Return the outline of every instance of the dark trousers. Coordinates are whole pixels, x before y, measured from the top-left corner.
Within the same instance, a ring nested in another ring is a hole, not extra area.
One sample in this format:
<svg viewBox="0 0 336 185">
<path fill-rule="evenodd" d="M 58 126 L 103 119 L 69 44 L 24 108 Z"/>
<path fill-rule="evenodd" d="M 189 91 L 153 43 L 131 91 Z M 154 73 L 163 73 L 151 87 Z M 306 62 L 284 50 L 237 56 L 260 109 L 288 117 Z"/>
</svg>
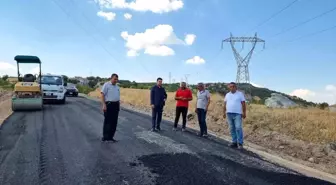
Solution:
<svg viewBox="0 0 336 185">
<path fill-rule="evenodd" d="M 107 102 L 106 105 L 106 110 L 104 113 L 104 117 L 103 134 L 103 138 L 107 140 L 109 140 L 113 139 L 116 131 L 117 126 L 118 118 L 120 107 L 120 103 L 118 102 Z"/>
<path fill-rule="evenodd" d="M 206 112 L 205 109 L 203 109 L 197 108 L 197 112 L 198 120 L 200 128 L 200 135 L 207 134 L 206 116 Z"/>
<path fill-rule="evenodd" d="M 162 119 L 163 106 L 154 106 L 154 108 L 152 108 L 152 128 L 160 128 L 160 124 Z"/>
<path fill-rule="evenodd" d="M 182 114 L 182 128 L 186 128 L 186 120 L 188 109 L 188 107 L 177 106 L 176 109 L 176 115 L 174 125 L 175 129 L 177 127 L 179 120 L 181 112 Z"/>
</svg>

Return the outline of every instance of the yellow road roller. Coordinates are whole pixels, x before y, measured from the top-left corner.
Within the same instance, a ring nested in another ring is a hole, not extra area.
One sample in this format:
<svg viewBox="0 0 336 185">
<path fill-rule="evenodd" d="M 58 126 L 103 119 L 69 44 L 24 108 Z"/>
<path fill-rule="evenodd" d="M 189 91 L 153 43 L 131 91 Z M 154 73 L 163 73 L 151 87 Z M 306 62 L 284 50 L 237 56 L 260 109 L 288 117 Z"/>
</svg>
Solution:
<svg viewBox="0 0 336 185">
<path fill-rule="evenodd" d="M 37 77 L 32 74 L 26 74 L 22 76 L 20 73 L 19 68 L 20 64 L 39 64 L 39 78 L 41 75 L 41 63 L 40 59 L 36 56 L 21 55 L 17 55 L 14 59 L 17 63 L 18 77 L 18 82 L 15 84 L 14 89 L 14 93 L 12 99 L 12 111 L 31 110 L 42 110 L 43 108 L 43 95 L 41 87 L 41 83 L 36 81 Z M 41 78 L 38 79 L 41 81 Z"/>
</svg>

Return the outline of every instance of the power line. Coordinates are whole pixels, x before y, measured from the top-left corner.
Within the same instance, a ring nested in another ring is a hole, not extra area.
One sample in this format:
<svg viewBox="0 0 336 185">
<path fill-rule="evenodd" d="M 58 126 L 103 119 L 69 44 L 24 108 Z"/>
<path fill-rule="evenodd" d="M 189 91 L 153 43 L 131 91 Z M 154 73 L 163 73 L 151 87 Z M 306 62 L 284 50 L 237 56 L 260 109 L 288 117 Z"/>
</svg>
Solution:
<svg viewBox="0 0 336 185">
<path fill-rule="evenodd" d="M 280 10 L 273 14 L 268 18 L 262 22 L 260 23 L 252 29 L 249 31 L 252 31 L 258 28 L 259 27 L 260 27 L 266 23 L 280 14 L 284 11 L 292 6 L 300 0 L 295 0 L 293 1 Z"/>
<path fill-rule="evenodd" d="M 298 24 L 294 26 L 280 32 L 272 36 L 271 38 L 273 38 L 287 32 L 296 28 L 303 25 L 308 23 L 314 20 L 330 13 L 336 10 L 336 7 L 333 8 L 318 15 L 313 17 Z"/>
<path fill-rule="evenodd" d="M 336 25 L 333 26 L 328 28 L 318 31 L 305 35 L 294 39 L 288 42 L 294 42 L 298 40 L 300 40 L 304 38 L 313 36 L 321 33 L 335 29 L 336 29 Z"/>
<path fill-rule="evenodd" d="M 85 13 L 82 13 L 84 12 L 80 10 L 81 13 L 84 18 L 90 23 L 91 23 L 91 25 L 95 28 L 98 33 L 100 33 L 104 38 L 104 34 L 102 34 L 102 33 L 91 20 L 87 17 Z M 141 62 L 138 62 L 141 66 L 146 72 L 151 73 Z M 74 5 L 75 6 L 79 9 L 80 9 L 76 4 L 74 1 L 75 0 L 71 0 Z M 103 10 L 98 6 L 97 5 L 98 10 L 102 11 L 100 10 Z M 98 4 L 96 3 L 95 3 L 96 5 Z"/>
<path fill-rule="evenodd" d="M 300 1 L 301 0 L 295 0 L 291 2 L 281 9 L 273 14 L 268 18 L 263 21 L 257 25 L 252 29 L 249 30 L 252 31 L 260 27 L 274 18 L 279 15 L 284 11 L 291 7 L 292 6 L 296 3 Z M 240 53 L 243 49 L 244 45 L 244 43 L 242 43 L 243 45 L 242 44 L 242 49 L 237 53 Z M 247 31 L 244 35 L 246 36 L 248 33 Z M 262 51 L 265 49 L 261 50 Z"/>
<path fill-rule="evenodd" d="M 76 25 L 86 32 L 86 34 L 87 34 L 91 37 L 92 37 L 93 40 L 96 41 L 96 45 L 97 44 L 103 48 L 111 57 L 113 60 L 119 63 L 114 57 L 103 45 L 98 42 L 97 42 L 96 38 L 93 37 L 82 25 L 78 24 L 79 23 L 73 20 L 75 19 L 71 19 Z M 57 0 L 50 0 L 52 1 L 66 14 L 68 18 L 71 18 L 71 15 L 66 11 L 65 10 L 60 4 L 55 1 Z"/>
<path fill-rule="evenodd" d="M 289 43 L 293 42 L 309 37 L 320 34 L 324 32 L 330 31 L 331 30 L 336 29 L 336 25 L 333 26 L 328 28 L 327 28 L 305 35 L 295 38 L 284 43 Z M 275 47 L 271 47 L 272 50 L 272 48 L 274 49 L 278 48 L 282 45 L 276 45 Z M 256 55 L 264 51 L 265 50 L 261 50 L 261 51 L 256 53 L 255 55 Z"/>
</svg>

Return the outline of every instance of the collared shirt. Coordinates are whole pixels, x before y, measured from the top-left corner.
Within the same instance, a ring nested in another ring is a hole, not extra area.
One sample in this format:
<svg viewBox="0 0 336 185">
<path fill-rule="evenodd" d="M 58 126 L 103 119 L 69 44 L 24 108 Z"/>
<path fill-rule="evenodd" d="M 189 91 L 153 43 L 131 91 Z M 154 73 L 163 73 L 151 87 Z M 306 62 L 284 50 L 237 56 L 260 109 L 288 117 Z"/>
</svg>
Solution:
<svg viewBox="0 0 336 185">
<path fill-rule="evenodd" d="M 101 90 L 101 91 L 104 95 L 105 99 L 105 101 L 110 101 L 114 102 L 116 101 L 120 101 L 120 89 L 118 85 L 117 84 L 113 85 L 111 82 L 108 82 L 104 83 L 104 84 Z"/>
<path fill-rule="evenodd" d="M 206 109 L 207 107 L 207 105 L 209 101 L 210 96 L 210 92 L 209 91 L 204 89 L 203 91 L 198 91 L 197 94 L 197 108 Z"/>
<path fill-rule="evenodd" d="M 176 97 L 188 98 L 192 98 L 192 93 L 190 89 L 188 88 L 184 88 L 186 89 L 179 88 L 176 92 Z M 189 101 L 187 100 L 177 100 L 176 105 L 178 107 L 188 107 L 189 103 Z"/>
<path fill-rule="evenodd" d="M 224 102 L 226 102 L 226 112 L 229 113 L 233 113 L 242 114 L 242 102 L 246 101 L 245 100 L 244 94 L 242 92 L 238 91 L 237 91 L 234 93 L 230 92 L 225 95 Z"/>
</svg>

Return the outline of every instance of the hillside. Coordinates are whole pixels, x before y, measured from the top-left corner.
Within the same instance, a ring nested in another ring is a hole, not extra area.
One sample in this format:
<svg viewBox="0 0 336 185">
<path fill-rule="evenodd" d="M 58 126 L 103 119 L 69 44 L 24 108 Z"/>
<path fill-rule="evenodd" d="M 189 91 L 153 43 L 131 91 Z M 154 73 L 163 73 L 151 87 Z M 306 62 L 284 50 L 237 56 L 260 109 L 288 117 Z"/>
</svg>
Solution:
<svg viewBox="0 0 336 185">
<path fill-rule="evenodd" d="M 277 93 L 287 97 L 291 100 L 300 105 L 304 107 L 312 106 L 316 106 L 318 104 L 311 102 L 309 102 L 300 98 L 295 96 L 291 96 L 284 93 L 279 92 L 265 88 L 262 88 L 256 87 L 250 84 L 241 84 L 241 89 L 246 90 L 250 86 L 251 90 L 252 97 L 257 97 L 259 98 L 255 98 L 253 102 L 253 103 L 264 104 L 265 100 L 270 97 L 272 93 Z M 220 83 L 207 83 L 205 84 L 208 90 L 212 93 L 218 93 L 223 95 L 224 96 L 229 90 L 227 86 L 228 83 L 218 82 Z M 121 87 L 125 88 L 142 89 L 150 89 L 156 83 L 141 83 L 133 82 L 126 80 L 122 80 L 119 82 Z M 167 90 L 169 92 L 173 92 L 177 90 L 179 86 L 179 83 L 175 83 L 173 84 L 164 84 L 164 86 Z M 196 90 L 196 86 L 197 85 L 194 84 L 190 85 L 190 89 Z M 255 99 L 258 99 L 257 102 Z"/>
<path fill-rule="evenodd" d="M 307 101 L 295 96 L 291 96 L 284 93 L 279 92 L 266 88 L 262 88 L 256 87 L 250 84 L 242 84 L 240 85 L 242 90 L 246 90 L 247 87 L 250 87 L 252 96 L 254 99 L 253 103 L 264 104 L 265 100 L 270 97 L 272 93 L 278 93 L 289 98 L 291 100 L 303 107 L 317 106 L 317 104 L 312 102 Z M 150 89 L 154 84 L 155 86 L 155 82 L 149 82 L 141 83 L 133 81 L 125 80 L 119 80 L 119 83 L 120 87 L 126 88 L 139 89 Z M 206 83 L 206 86 L 208 90 L 212 93 L 218 93 L 223 95 L 224 96 L 229 90 L 227 86 L 227 83 L 223 82 L 220 82 L 216 83 Z M 103 82 L 108 80 L 108 78 L 92 77 L 87 77 L 88 80 L 89 78 L 89 85 L 93 88 L 94 88 L 105 83 Z M 165 84 L 163 85 L 166 89 L 168 92 L 172 92 L 176 91 L 179 87 L 179 83 L 173 83 L 171 84 Z M 194 90 L 195 90 L 197 85 L 193 84 L 189 87 Z"/>
<path fill-rule="evenodd" d="M 278 93 L 289 98 L 291 100 L 303 107 L 317 106 L 317 103 L 309 102 L 298 97 L 288 95 L 284 93 L 279 92 L 265 88 L 256 87 L 250 84 L 240 84 L 242 90 L 246 90 L 247 86 L 251 88 L 251 92 L 253 99 L 252 103 L 263 104 L 267 98 L 271 96 L 272 93 Z M 81 92 L 86 93 L 86 94 L 96 88 L 103 84 L 109 78 L 96 77 L 92 76 L 84 78 L 80 77 L 76 77 L 70 78 L 64 75 L 63 74 L 64 79 L 68 82 L 76 84 L 80 84 L 78 86 Z M 139 83 L 134 81 L 124 80 L 119 80 L 120 86 L 124 88 L 141 89 L 150 89 L 156 82 Z M 216 83 L 207 83 L 205 84 L 208 90 L 212 93 L 218 93 L 224 96 L 228 91 L 227 83 L 223 82 Z M 4 88 L 9 89 L 13 88 L 13 84 L 10 83 L 7 74 L 1 78 L 0 83 L 0 87 Z M 168 92 L 173 92 L 177 90 L 179 86 L 179 83 L 175 83 L 171 84 L 164 84 L 164 86 Z M 196 86 L 197 85 L 193 84 L 189 87 L 196 92 Z M 82 84 L 80 79 L 86 79 L 87 83 Z"/>
</svg>

